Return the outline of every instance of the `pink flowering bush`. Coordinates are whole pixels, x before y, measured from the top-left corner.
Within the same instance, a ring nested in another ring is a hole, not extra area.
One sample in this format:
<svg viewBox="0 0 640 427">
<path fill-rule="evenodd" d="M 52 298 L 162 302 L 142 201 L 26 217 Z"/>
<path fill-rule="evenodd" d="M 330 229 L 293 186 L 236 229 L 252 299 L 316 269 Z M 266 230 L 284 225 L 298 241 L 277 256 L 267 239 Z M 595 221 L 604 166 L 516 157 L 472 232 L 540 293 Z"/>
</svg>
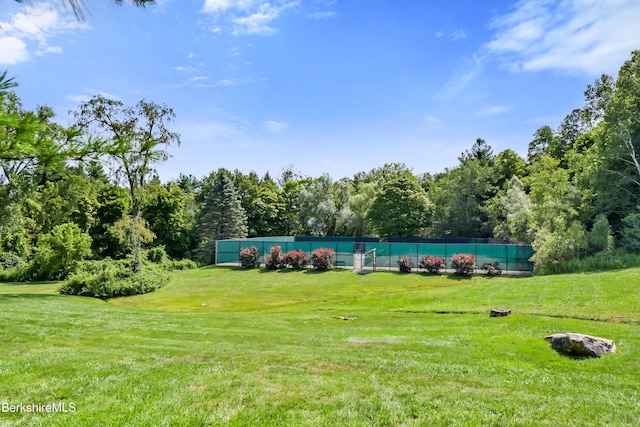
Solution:
<svg viewBox="0 0 640 427">
<path fill-rule="evenodd" d="M 444 259 L 440 257 L 431 255 L 426 255 L 420 259 L 419 267 L 425 270 L 430 273 L 435 274 L 439 273 L 439 269 L 444 269 L 446 265 Z"/>
<path fill-rule="evenodd" d="M 334 250 L 330 248 L 318 248 L 312 252 L 311 259 L 312 264 L 315 269 L 322 271 L 327 270 L 333 268 L 334 264 Z"/>
<path fill-rule="evenodd" d="M 260 256 L 260 252 L 256 246 L 250 246 L 252 247 L 242 248 L 239 253 L 240 263 L 242 267 L 247 268 L 254 268 L 260 266 L 258 261 Z"/>
<path fill-rule="evenodd" d="M 475 262 L 475 256 L 472 254 L 455 254 L 451 259 L 451 266 L 455 271 L 455 275 L 465 275 L 470 274 L 474 271 L 476 267 Z"/>
<path fill-rule="evenodd" d="M 286 253 L 286 263 L 295 269 L 304 269 L 307 265 L 309 261 L 309 258 L 306 252 L 300 249 L 298 250 L 292 250 Z"/>
<path fill-rule="evenodd" d="M 280 269 L 285 268 L 287 264 L 286 257 L 282 252 L 281 246 L 277 245 L 270 248 L 270 255 L 265 255 L 264 260 L 265 267 L 268 269 Z"/>
<path fill-rule="evenodd" d="M 397 262 L 399 267 L 399 271 L 402 272 L 406 273 L 410 273 L 413 267 L 414 263 L 412 258 L 408 256 L 400 256 Z"/>
</svg>

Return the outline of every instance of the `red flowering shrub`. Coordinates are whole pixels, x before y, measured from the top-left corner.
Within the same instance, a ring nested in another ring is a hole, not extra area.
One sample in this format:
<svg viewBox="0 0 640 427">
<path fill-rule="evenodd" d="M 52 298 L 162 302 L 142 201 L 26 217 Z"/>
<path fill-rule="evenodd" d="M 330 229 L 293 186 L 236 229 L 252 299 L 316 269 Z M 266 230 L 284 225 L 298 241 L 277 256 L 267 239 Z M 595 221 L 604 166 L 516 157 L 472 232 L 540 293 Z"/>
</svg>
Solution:
<svg viewBox="0 0 640 427">
<path fill-rule="evenodd" d="M 406 273 L 410 273 L 412 268 L 413 268 L 414 263 L 412 258 L 408 256 L 400 256 L 397 262 L 399 267 L 399 271 L 402 272 Z"/>
<path fill-rule="evenodd" d="M 472 254 L 455 254 L 451 259 L 451 267 L 455 270 L 455 274 L 460 275 L 465 275 L 470 274 L 474 271 L 476 267 L 475 262 L 475 256 Z"/>
<path fill-rule="evenodd" d="M 446 265 L 444 259 L 440 257 L 431 255 L 426 255 L 420 259 L 419 267 L 426 270 L 427 272 L 437 274 L 440 269 L 444 269 Z"/>
<path fill-rule="evenodd" d="M 282 250 L 281 246 L 277 245 L 270 248 L 270 255 L 265 255 L 264 260 L 265 267 L 268 269 L 278 269 L 285 268 L 287 263 L 286 258 L 284 254 L 282 254 Z"/>
<path fill-rule="evenodd" d="M 303 269 L 307 266 L 309 259 L 308 255 L 305 251 L 298 249 L 300 250 L 292 250 L 286 253 L 286 263 L 295 269 Z"/>
<path fill-rule="evenodd" d="M 320 271 L 327 270 L 333 268 L 334 264 L 334 250 L 330 248 L 318 248 L 312 252 L 311 258 L 312 264 L 315 269 Z"/>
<path fill-rule="evenodd" d="M 256 246 L 250 246 L 252 247 L 242 248 L 239 253 L 240 263 L 242 267 L 247 268 L 254 268 L 259 266 L 258 260 L 260 256 L 260 252 Z"/>
</svg>

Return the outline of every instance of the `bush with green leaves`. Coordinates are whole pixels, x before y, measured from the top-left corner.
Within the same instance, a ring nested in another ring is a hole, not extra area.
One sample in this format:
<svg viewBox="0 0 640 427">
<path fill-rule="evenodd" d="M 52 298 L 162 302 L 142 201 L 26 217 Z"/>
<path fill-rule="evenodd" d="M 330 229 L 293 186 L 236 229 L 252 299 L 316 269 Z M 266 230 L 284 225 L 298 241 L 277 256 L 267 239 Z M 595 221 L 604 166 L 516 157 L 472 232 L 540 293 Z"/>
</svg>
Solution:
<svg viewBox="0 0 640 427">
<path fill-rule="evenodd" d="M 170 271 L 179 270 L 183 270 L 194 269 L 198 268 L 198 264 L 194 261 L 190 259 L 186 259 L 176 260 L 171 259 L 163 264 L 162 265 L 165 269 Z"/>
<path fill-rule="evenodd" d="M 260 254 L 259 249 L 255 246 L 250 246 L 252 247 L 241 248 L 239 255 L 240 263 L 242 267 L 247 268 L 254 268 L 259 267 L 259 261 Z"/>
<path fill-rule="evenodd" d="M 147 260 L 155 264 L 163 264 L 168 260 L 168 256 L 163 245 L 155 247 L 150 249 L 146 252 L 146 256 Z"/>
<path fill-rule="evenodd" d="M 632 213 L 623 218 L 622 222 L 624 226 L 621 231 L 623 248 L 632 253 L 640 253 L 640 213 Z"/>
<path fill-rule="evenodd" d="M 102 299 L 148 293 L 162 287 L 170 279 L 170 274 L 157 266 L 146 265 L 138 274 L 133 272 L 131 259 L 121 260 L 106 259 L 99 261 L 89 261 L 82 264 L 78 269 L 59 290 L 60 294 L 86 296 Z"/>
<path fill-rule="evenodd" d="M 285 268 L 287 264 L 286 257 L 282 252 L 281 246 L 277 245 L 270 248 L 270 255 L 265 255 L 264 260 L 265 267 L 268 269 L 280 269 Z"/>
<path fill-rule="evenodd" d="M 455 270 L 454 274 L 459 275 L 467 275 L 473 273 L 476 267 L 475 262 L 475 256 L 472 254 L 455 254 L 451 259 L 451 267 Z"/>
<path fill-rule="evenodd" d="M 400 256 L 397 262 L 398 263 L 399 271 L 405 273 L 410 273 L 413 267 L 414 263 L 413 259 L 411 257 L 407 256 Z"/>
<path fill-rule="evenodd" d="M 309 258 L 306 252 L 300 249 L 296 250 L 292 250 L 286 253 L 286 261 L 288 265 L 295 269 L 305 269 L 309 261 Z"/>
<path fill-rule="evenodd" d="M 440 269 L 444 269 L 446 266 L 444 259 L 440 257 L 431 255 L 426 255 L 420 259 L 419 266 L 420 268 L 424 269 L 429 273 L 435 274 L 439 273 Z"/>
<path fill-rule="evenodd" d="M 25 261 L 19 256 L 14 253 L 10 252 L 4 252 L 0 254 L 0 270 L 8 270 L 17 268 L 21 266 L 25 265 Z"/>
<path fill-rule="evenodd" d="M 316 270 L 323 271 L 334 268 L 334 250 L 330 248 L 318 248 L 313 251 L 311 257 L 311 261 L 313 266 Z"/>
<path fill-rule="evenodd" d="M 42 235 L 39 239 L 33 255 L 33 260 L 29 268 L 28 278 L 38 280 L 62 280 L 68 277 L 75 269 L 78 263 L 91 255 L 91 244 L 92 240 L 90 236 L 82 232 L 76 224 L 72 223 L 66 223 L 55 226 L 50 233 Z"/>
</svg>

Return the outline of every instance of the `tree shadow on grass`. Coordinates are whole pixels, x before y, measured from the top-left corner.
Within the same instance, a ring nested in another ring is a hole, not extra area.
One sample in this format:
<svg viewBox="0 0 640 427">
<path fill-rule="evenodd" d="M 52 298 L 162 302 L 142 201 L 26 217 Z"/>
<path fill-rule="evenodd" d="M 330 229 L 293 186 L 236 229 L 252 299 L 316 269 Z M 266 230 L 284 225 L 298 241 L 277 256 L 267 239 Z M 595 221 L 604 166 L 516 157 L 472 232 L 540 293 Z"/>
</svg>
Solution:
<svg viewBox="0 0 640 427">
<path fill-rule="evenodd" d="M 8 293 L 4 294 L 0 294 L 0 301 L 5 300 L 16 299 L 20 298 L 31 299 L 44 299 L 59 298 L 63 298 L 67 296 L 59 294 L 42 294 L 22 293 L 18 294 Z"/>
<path fill-rule="evenodd" d="M 448 278 L 451 280 L 463 282 L 461 281 L 467 281 L 471 280 L 474 276 L 475 275 L 462 275 L 452 274 L 448 274 Z"/>
</svg>

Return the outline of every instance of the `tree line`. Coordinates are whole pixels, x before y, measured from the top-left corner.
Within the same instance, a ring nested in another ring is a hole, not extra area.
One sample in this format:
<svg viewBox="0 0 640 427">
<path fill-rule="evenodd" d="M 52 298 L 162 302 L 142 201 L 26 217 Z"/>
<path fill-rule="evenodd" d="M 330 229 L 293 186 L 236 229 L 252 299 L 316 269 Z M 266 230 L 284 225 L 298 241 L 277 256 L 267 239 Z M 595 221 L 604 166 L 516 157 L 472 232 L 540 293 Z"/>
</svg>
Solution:
<svg viewBox="0 0 640 427">
<path fill-rule="evenodd" d="M 167 146 L 180 143 L 179 135 L 169 129 L 175 117 L 172 108 L 144 100 L 133 106 L 97 95 L 71 112 L 75 122 L 66 128 L 57 123 L 53 111 L 45 106 L 33 111 L 26 110 L 13 90 L 15 83 L 5 74 L 0 77 L 0 268 L 8 269 L 20 263 L 48 262 L 57 245 L 67 245 L 58 251 L 74 259 L 131 259 L 133 270 L 139 270 L 149 249 L 161 250 L 173 258 L 212 262 L 215 239 L 283 235 L 406 237 L 490 237 L 533 243 L 537 271 L 549 270 L 570 260 L 588 257 L 611 257 L 640 250 L 640 51 L 634 51 L 615 78 L 604 74 L 585 89 L 584 105 L 569 112 L 557 127 L 543 126 L 532 136 L 525 159 L 509 148 L 496 154 L 489 143 L 479 137 L 458 159 L 458 165 L 439 173 L 417 173 L 401 163 L 391 163 L 335 181 L 328 173 L 318 177 L 303 176 L 290 166 L 276 176 L 220 169 L 200 179 L 187 174 L 164 184 L 159 180 L 153 166 L 168 159 Z M 73 259 L 55 264 L 45 278 L 64 278 L 73 271 Z"/>
</svg>

